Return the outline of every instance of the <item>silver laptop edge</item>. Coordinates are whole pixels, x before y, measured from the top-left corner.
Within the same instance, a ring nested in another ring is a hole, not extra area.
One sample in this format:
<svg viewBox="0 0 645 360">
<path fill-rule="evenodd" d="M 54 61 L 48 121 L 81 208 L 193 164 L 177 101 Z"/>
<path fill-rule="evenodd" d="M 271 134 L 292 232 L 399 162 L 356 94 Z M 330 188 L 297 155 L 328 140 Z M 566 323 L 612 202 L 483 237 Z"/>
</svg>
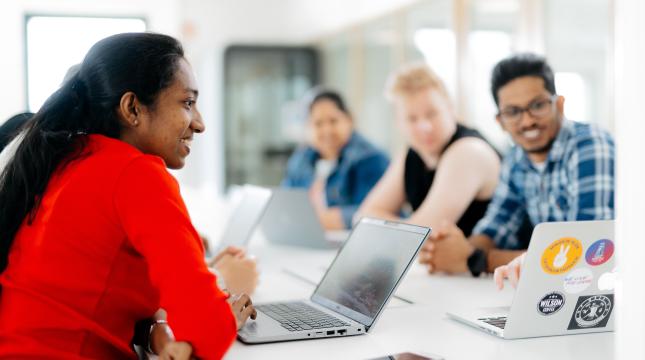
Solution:
<svg viewBox="0 0 645 360">
<path fill-rule="evenodd" d="M 297 189 L 271 188 L 272 196 L 258 226 L 268 241 L 276 244 L 316 248 L 337 248 L 339 243 L 335 242 L 327 241 L 324 230 L 310 201 L 307 190 Z"/>
<path fill-rule="evenodd" d="M 265 213 L 273 193 L 270 189 L 247 184 L 242 187 L 242 197 L 229 218 L 227 225 L 222 234 L 217 249 L 221 250 L 225 247 L 231 245 L 241 247 L 247 247 L 256 228 Z"/>
<path fill-rule="evenodd" d="M 330 315 L 346 322 L 348 326 L 335 327 L 289 332 L 285 332 L 279 322 L 267 316 L 259 316 L 256 321 L 250 321 L 238 333 L 238 337 L 242 342 L 251 344 L 330 337 L 360 335 L 369 332 L 374 326 L 416 258 L 421 247 L 431 230 L 428 228 L 396 222 L 367 218 L 363 218 L 351 232 L 348 239 L 339 251 L 309 299 L 302 301 L 313 307 Z M 413 233 L 419 236 L 418 243 L 412 255 L 407 261 L 403 270 L 396 273 L 397 278 L 393 286 L 387 293 L 384 301 L 380 304 L 373 317 L 361 313 L 326 297 L 322 294 L 318 294 L 330 274 L 337 269 L 334 267 L 342 268 L 344 264 L 340 264 L 340 258 L 346 248 L 352 244 L 352 237 L 362 224 L 364 226 L 372 224 L 407 233 Z M 266 335 L 265 331 L 269 333 L 274 331 L 276 335 Z M 285 301 L 269 304 L 280 304 L 289 303 Z M 260 310 L 259 315 L 263 315 Z"/>
</svg>

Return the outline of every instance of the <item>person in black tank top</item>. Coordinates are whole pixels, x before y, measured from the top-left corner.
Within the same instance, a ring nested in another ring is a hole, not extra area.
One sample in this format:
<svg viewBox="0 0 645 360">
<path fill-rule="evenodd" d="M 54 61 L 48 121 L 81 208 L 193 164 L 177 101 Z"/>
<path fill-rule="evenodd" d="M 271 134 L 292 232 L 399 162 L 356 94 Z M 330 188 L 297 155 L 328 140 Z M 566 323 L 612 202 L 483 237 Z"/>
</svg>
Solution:
<svg viewBox="0 0 645 360">
<path fill-rule="evenodd" d="M 413 211 L 417 210 L 426 198 L 434 180 L 436 169 L 429 169 L 416 151 L 409 147 L 405 160 L 404 184 L 406 199 Z M 469 236 L 476 223 L 483 217 L 491 199 L 481 200 L 474 199 L 457 222 L 457 226 L 463 231 L 466 236 Z M 442 155 L 453 143 L 460 139 L 468 137 L 474 137 L 482 140 L 488 142 L 477 130 L 472 129 L 457 123 L 457 129 L 444 148 L 441 152 Z"/>
<path fill-rule="evenodd" d="M 450 263 L 452 257 L 459 258 L 462 253 L 471 249 L 454 248 L 450 242 L 441 240 L 442 228 L 456 224 L 463 233 L 470 234 L 478 221 L 483 217 L 497 184 L 501 162 L 500 156 L 479 132 L 458 123 L 448 92 L 439 77 L 425 64 L 406 66 L 391 77 L 388 90 L 396 112 L 396 119 L 408 145 L 408 150 L 394 159 L 385 174 L 364 201 L 356 217 L 369 216 L 402 221 L 433 228 L 430 240 L 425 244 L 419 257 L 421 263 L 429 266 L 429 270 L 434 271 L 436 264 Z M 446 256 L 431 261 L 429 257 L 434 250 L 441 247 Z M 401 219 L 401 215 L 405 213 L 407 203 L 413 211 L 409 216 Z M 469 271 L 465 268 L 454 272 Z"/>
</svg>

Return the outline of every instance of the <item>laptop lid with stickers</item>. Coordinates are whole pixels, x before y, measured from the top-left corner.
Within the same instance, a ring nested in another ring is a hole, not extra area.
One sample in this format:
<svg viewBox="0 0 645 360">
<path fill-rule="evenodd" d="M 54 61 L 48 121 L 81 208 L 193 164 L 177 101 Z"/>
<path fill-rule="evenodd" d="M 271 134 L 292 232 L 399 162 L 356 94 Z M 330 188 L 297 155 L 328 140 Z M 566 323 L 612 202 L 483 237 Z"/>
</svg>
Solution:
<svg viewBox="0 0 645 360">
<path fill-rule="evenodd" d="M 615 259 L 614 221 L 579 221 L 577 222 L 558 222 L 538 224 L 534 230 L 522 271 L 521 277 L 503 333 L 504 338 L 517 338 L 614 331 L 614 286 L 615 272 L 614 257 Z"/>
</svg>

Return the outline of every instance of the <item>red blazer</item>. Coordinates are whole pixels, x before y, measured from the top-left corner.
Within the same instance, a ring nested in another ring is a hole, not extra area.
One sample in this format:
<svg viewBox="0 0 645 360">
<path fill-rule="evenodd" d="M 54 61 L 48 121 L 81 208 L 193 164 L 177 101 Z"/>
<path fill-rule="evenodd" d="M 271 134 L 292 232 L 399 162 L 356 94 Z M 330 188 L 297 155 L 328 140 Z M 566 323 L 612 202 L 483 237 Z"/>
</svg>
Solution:
<svg viewBox="0 0 645 360">
<path fill-rule="evenodd" d="M 177 340 L 190 342 L 196 356 L 204 358 L 221 358 L 233 342 L 236 332 L 236 323 L 225 294 L 217 288 L 215 277 L 207 270 L 202 243 L 191 222 L 176 181 L 168 172 L 161 158 L 144 154 L 124 142 L 98 135 L 88 135 L 88 155 L 72 162 L 51 178 L 33 223 L 23 223 L 10 250 L 8 267 L 0 276 L 0 358 L 20 357 L 77 359 L 82 358 L 137 358 L 129 344 L 133 336 L 135 321 L 150 317 L 160 308 L 165 309 Z"/>
</svg>

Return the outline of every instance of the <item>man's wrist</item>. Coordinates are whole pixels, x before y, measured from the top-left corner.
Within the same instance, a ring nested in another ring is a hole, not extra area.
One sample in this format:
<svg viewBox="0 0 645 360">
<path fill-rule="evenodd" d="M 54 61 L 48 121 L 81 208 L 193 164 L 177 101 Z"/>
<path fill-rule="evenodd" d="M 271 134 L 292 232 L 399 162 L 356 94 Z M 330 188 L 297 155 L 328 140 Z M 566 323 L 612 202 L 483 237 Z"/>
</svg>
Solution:
<svg viewBox="0 0 645 360">
<path fill-rule="evenodd" d="M 478 277 L 482 272 L 486 272 L 488 263 L 487 259 L 487 255 L 485 251 L 476 247 L 467 260 L 467 265 L 473 277 Z"/>
</svg>

